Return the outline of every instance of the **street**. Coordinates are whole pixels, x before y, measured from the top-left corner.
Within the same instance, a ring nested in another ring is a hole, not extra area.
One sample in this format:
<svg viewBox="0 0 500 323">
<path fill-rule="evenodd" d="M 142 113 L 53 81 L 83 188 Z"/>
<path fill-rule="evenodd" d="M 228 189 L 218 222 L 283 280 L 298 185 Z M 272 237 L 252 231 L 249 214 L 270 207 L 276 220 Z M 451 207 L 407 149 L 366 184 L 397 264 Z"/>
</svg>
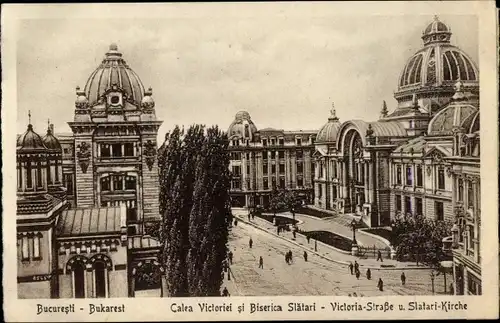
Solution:
<svg viewBox="0 0 500 323">
<path fill-rule="evenodd" d="M 354 293 L 358 296 L 402 295 L 432 295 L 430 270 L 424 269 L 405 269 L 406 285 L 402 287 L 400 278 L 401 270 L 372 270 L 372 280 L 366 280 L 366 270 L 361 266 L 361 276 L 358 281 L 354 275 L 350 275 L 348 267 L 324 259 L 308 251 L 308 263 L 303 260 L 304 249 L 300 247 L 240 221 L 236 227 L 233 226 L 230 234 L 229 247 L 233 254 L 232 276 L 231 281 L 227 281 L 227 273 L 224 282 L 232 296 L 258 296 L 291 295 L 303 296 L 312 295 L 333 295 L 346 296 Z M 435 294 L 444 292 L 443 275 L 435 277 Z M 285 262 L 284 254 L 291 249 L 293 256 L 293 264 L 289 265 Z M 376 286 L 380 277 L 384 283 L 384 290 L 380 292 Z M 262 255 L 264 262 L 263 269 L 259 269 L 259 259 Z M 253 239 L 253 248 L 249 248 L 249 238 Z"/>
</svg>

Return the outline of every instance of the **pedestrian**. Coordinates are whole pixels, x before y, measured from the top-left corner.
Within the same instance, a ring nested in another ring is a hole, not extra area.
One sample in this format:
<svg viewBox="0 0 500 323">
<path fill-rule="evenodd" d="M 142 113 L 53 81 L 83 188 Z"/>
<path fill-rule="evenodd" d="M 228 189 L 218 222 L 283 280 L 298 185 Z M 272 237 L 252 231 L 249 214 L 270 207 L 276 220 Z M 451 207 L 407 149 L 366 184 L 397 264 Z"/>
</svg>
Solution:
<svg viewBox="0 0 500 323">
<path fill-rule="evenodd" d="M 224 260 L 223 263 L 223 268 L 224 272 L 227 272 L 228 268 L 227 260 Z"/>
<path fill-rule="evenodd" d="M 306 263 L 307 261 L 308 255 L 306 251 L 304 251 L 304 259 Z"/>
<path fill-rule="evenodd" d="M 353 294 L 353 297 L 357 297 L 357 293 L 355 291 Z"/>
<path fill-rule="evenodd" d="M 296 239 L 296 232 L 297 231 L 293 230 L 293 238 Z"/>
<path fill-rule="evenodd" d="M 253 221 L 255 217 L 255 213 L 253 211 L 251 214 L 252 218 Z"/>
<path fill-rule="evenodd" d="M 289 256 L 288 252 L 286 253 L 285 254 L 285 261 L 288 265 L 289 263 Z"/>
<path fill-rule="evenodd" d="M 355 261 L 354 266 L 355 272 L 358 271 L 359 271 L 359 263 L 358 265 L 357 261 Z"/>
<path fill-rule="evenodd" d="M 279 235 L 280 231 L 280 229 L 278 225 L 277 227 L 277 235 Z"/>
<path fill-rule="evenodd" d="M 293 263 L 293 259 L 292 252 L 293 251 L 289 250 L 289 259 L 290 263 Z"/>
<path fill-rule="evenodd" d="M 406 277 L 404 273 L 405 272 L 402 272 L 401 277 L 401 282 L 404 287 L 406 281 Z"/>
<path fill-rule="evenodd" d="M 226 297 L 230 296 L 230 295 L 226 287 L 224 287 L 222 294 L 222 296 Z"/>
<path fill-rule="evenodd" d="M 351 297 L 353 296 L 349 293 L 348 296 Z"/>
<path fill-rule="evenodd" d="M 249 242 L 249 247 L 252 248 L 253 242 L 253 241 L 250 237 Z"/>
<path fill-rule="evenodd" d="M 238 222 L 238 221 L 236 218 L 234 221 L 234 226 L 237 226 Z"/>
<path fill-rule="evenodd" d="M 379 261 L 379 259 L 382 263 L 383 262 L 382 255 L 381 251 L 379 250 L 378 249 L 377 260 L 375 261 Z"/>
<path fill-rule="evenodd" d="M 383 281 L 380 277 L 377 285 L 377 286 L 381 292 L 382 290 L 383 292 Z"/>
<path fill-rule="evenodd" d="M 349 269 L 352 276 L 353 274 L 353 266 L 352 261 L 349 265 Z"/>
<path fill-rule="evenodd" d="M 356 277 L 359 281 L 360 274 L 360 271 L 358 271 L 360 270 L 356 271 Z"/>
<path fill-rule="evenodd" d="M 252 214 L 248 213 L 248 221 L 252 220 L 251 219 L 251 215 Z"/>
<path fill-rule="evenodd" d="M 229 261 L 232 266 L 233 263 L 233 255 L 232 251 L 229 251 L 228 255 Z"/>
<path fill-rule="evenodd" d="M 260 256 L 259 261 L 259 268 L 262 268 L 263 270 L 263 260 L 262 256 Z"/>
<path fill-rule="evenodd" d="M 371 278 L 371 271 L 369 267 L 366 272 L 366 276 L 369 281 Z"/>
<path fill-rule="evenodd" d="M 307 236 L 307 241 L 308 245 L 310 241 L 310 237 L 308 234 Z"/>
<path fill-rule="evenodd" d="M 317 240 L 315 240 L 314 250 L 317 252 Z"/>
<path fill-rule="evenodd" d="M 453 283 L 450 283 L 449 290 L 450 290 L 450 294 L 453 295 L 454 295 L 454 288 Z"/>
</svg>

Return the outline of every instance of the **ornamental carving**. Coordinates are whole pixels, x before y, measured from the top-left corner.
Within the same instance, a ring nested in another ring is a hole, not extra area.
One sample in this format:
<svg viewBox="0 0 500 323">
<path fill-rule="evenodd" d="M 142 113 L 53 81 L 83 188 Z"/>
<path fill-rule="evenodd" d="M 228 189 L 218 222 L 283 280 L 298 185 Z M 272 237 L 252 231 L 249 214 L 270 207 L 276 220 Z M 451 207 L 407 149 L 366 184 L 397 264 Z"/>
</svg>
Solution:
<svg viewBox="0 0 500 323">
<path fill-rule="evenodd" d="M 446 173 L 448 177 L 451 177 L 452 175 L 452 171 L 451 167 L 447 167 L 446 169 Z"/>
<path fill-rule="evenodd" d="M 154 143 L 150 140 L 148 140 L 144 145 L 144 149 L 143 154 L 147 165 L 149 170 L 151 171 L 153 167 L 155 159 L 156 153 L 156 144 Z"/>
<path fill-rule="evenodd" d="M 433 153 L 432 156 L 433 162 L 437 164 L 443 163 L 442 162 L 442 155 L 438 153 Z"/>
<path fill-rule="evenodd" d="M 91 154 L 90 147 L 86 142 L 82 142 L 78 147 L 79 151 L 77 153 L 77 157 L 81 168 L 83 173 L 86 173 L 89 165 L 90 163 L 90 158 Z"/>
<path fill-rule="evenodd" d="M 426 169 L 427 175 L 430 176 L 432 171 L 432 168 L 429 166 L 427 166 Z"/>
</svg>

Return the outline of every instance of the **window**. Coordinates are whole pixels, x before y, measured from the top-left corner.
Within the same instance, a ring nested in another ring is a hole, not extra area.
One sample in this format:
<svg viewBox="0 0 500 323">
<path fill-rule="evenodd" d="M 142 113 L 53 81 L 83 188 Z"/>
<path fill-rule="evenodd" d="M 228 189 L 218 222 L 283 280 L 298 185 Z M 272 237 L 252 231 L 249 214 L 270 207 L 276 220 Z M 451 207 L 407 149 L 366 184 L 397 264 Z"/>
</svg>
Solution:
<svg viewBox="0 0 500 323">
<path fill-rule="evenodd" d="M 40 260 L 41 258 L 41 249 L 40 244 L 42 235 L 41 234 L 40 232 L 33 237 L 33 259 L 36 260 Z"/>
<path fill-rule="evenodd" d="M 464 197 L 463 194 L 464 192 L 463 187 L 464 183 L 462 179 L 459 179 L 458 182 L 458 195 L 457 197 L 458 201 L 462 202 Z"/>
<path fill-rule="evenodd" d="M 102 298 L 106 297 L 106 270 L 105 263 L 101 261 L 98 261 L 94 263 L 94 269 L 95 287 L 96 291 L 95 294 L 97 298 Z"/>
<path fill-rule="evenodd" d="M 250 153 L 246 153 L 245 156 L 248 161 L 250 158 Z"/>
<path fill-rule="evenodd" d="M 410 185 L 409 186 L 413 185 L 412 176 L 412 170 L 411 166 L 407 166 L 409 167 L 406 167 L 406 185 Z"/>
<path fill-rule="evenodd" d="M 337 178 L 337 165 L 335 161 L 334 161 L 331 163 L 332 167 L 332 178 Z M 364 168 L 362 168 L 363 176 L 364 174 Z"/>
<path fill-rule="evenodd" d="M 281 189 L 285 188 L 285 181 L 284 177 L 280 177 L 280 188 L 283 188 Z"/>
<path fill-rule="evenodd" d="M 26 235 L 22 237 L 21 242 L 21 246 L 22 260 L 25 261 L 29 260 L 29 241 L 27 236 Z"/>
<path fill-rule="evenodd" d="M 120 144 L 112 144 L 111 147 L 113 157 L 122 157 L 122 145 Z"/>
<path fill-rule="evenodd" d="M 402 210 L 402 202 L 401 197 L 402 199 L 401 195 L 396 194 L 395 197 L 396 210 L 397 212 L 401 212 Z"/>
<path fill-rule="evenodd" d="M 282 159 L 285 158 L 285 152 L 283 151 L 279 151 L 278 154 L 278 158 Z"/>
<path fill-rule="evenodd" d="M 396 182 L 399 186 L 400 185 L 402 184 L 402 180 L 401 167 L 399 164 L 396 169 Z"/>
<path fill-rule="evenodd" d="M 17 168 L 18 174 L 18 186 L 21 190 L 23 186 L 23 171 L 22 171 L 23 169 L 22 164 L 19 164 L 19 167 Z"/>
<path fill-rule="evenodd" d="M 251 166 L 247 165 L 246 170 L 246 174 L 250 175 L 250 167 Z"/>
<path fill-rule="evenodd" d="M 101 147 L 101 157 L 110 157 L 111 155 L 110 145 L 106 144 L 102 144 Z"/>
<path fill-rule="evenodd" d="M 63 151 L 65 155 L 69 154 L 69 149 L 68 148 L 64 148 Z"/>
<path fill-rule="evenodd" d="M 124 155 L 128 157 L 130 157 L 134 156 L 134 144 L 132 143 L 125 143 L 124 146 Z"/>
<path fill-rule="evenodd" d="M 32 178 L 32 168 L 31 161 L 27 161 L 26 164 L 27 182 L 27 188 L 31 188 L 33 187 Z"/>
<path fill-rule="evenodd" d="M 120 100 L 119 96 L 115 96 L 117 95 L 113 96 L 112 96 L 110 100 L 111 102 L 111 104 L 118 104 Z"/>
<path fill-rule="evenodd" d="M 240 166 L 233 166 L 232 168 L 232 172 L 234 176 L 241 176 L 241 170 Z"/>
<path fill-rule="evenodd" d="M 276 145 L 276 140 L 275 139 L 271 139 L 271 144 L 272 146 Z"/>
<path fill-rule="evenodd" d="M 276 157 L 276 152 L 275 151 L 271 151 L 270 153 L 271 157 L 271 159 L 275 159 Z"/>
<path fill-rule="evenodd" d="M 284 139 L 283 138 L 279 138 L 278 142 L 279 140 L 279 145 L 282 146 L 284 145 Z"/>
<path fill-rule="evenodd" d="M 264 178 L 263 179 L 263 189 L 265 190 L 269 189 L 269 185 L 268 178 L 266 177 Z"/>
<path fill-rule="evenodd" d="M 262 139 L 262 143 L 265 148 L 267 145 L 267 141 L 268 143 L 267 139 Z"/>
<path fill-rule="evenodd" d="M 133 176 L 126 176 L 125 181 L 125 189 L 128 190 L 135 190 L 136 188 L 136 178 Z"/>
<path fill-rule="evenodd" d="M 468 294 L 471 295 L 481 295 L 482 291 L 481 290 L 481 281 L 470 273 L 468 273 Z"/>
<path fill-rule="evenodd" d="M 239 140 L 237 139 L 235 140 L 233 140 L 232 143 L 233 146 L 239 146 Z"/>
<path fill-rule="evenodd" d="M 58 162 L 59 164 L 58 160 L 55 160 L 55 168 L 54 166 L 55 172 L 55 181 L 58 182 L 59 182 L 59 167 Z"/>
<path fill-rule="evenodd" d="M 323 193 L 322 186 L 321 184 L 318 184 L 318 198 L 321 198 L 323 194 L 321 193 Z"/>
<path fill-rule="evenodd" d="M 472 182 L 468 181 L 467 184 L 467 198 L 468 202 L 467 204 L 468 208 L 473 208 L 474 206 L 474 193 L 473 186 Z"/>
<path fill-rule="evenodd" d="M 72 195 L 74 194 L 73 189 L 73 174 L 64 174 L 63 177 L 64 184 L 68 195 Z"/>
<path fill-rule="evenodd" d="M 333 185 L 335 186 L 332 186 L 332 198 L 335 199 L 337 198 L 337 186 Z"/>
<path fill-rule="evenodd" d="M 271 172 L 272 174 L 276 174 L 276 166 L 277 165 L 273 164 L 271 166 Z"/>
<path fill-rule="evenodd" d="M 54 183 L 53 182 L 51 176 L 51 167 L 50 162 L 47 163 L 49 163 L 46 171 L 47 173 L 47 182 L 49 185 Z"/>
<path fill-rule="evenodd" d="M 440 168 L 438 171 L 438 189 L 444 190 L 445 188 L 445 178 L 444 169 Z"/>
<path fill-rule="evenodd" d="M 269 164 L 265 163 L 263 165 L 263 174 L 266 175 L 268 174 L 268 165 Z"/>
<path fill-rule="evenodd" d="M 272 187 L 273 189 L 276 188 L 276 177 L 272 177 Z"/>
<path fill-rule="evenodd" d="M 435 204 L 435 208 L 436 220 L 441 221 L 445 220 L 444 219 L 444 207 L 443 202 L 437 202 L 436 200 Z"/>
<path fill-rule="evenodd" d="M 301 146 L 302 142 L 302 138 L 296 138 L 296 144 L 297 146 Z"/>
<path fill-rule="evenodd" d="M 302 159 L 303 157 L 303 151 L 301 150 L 297 150 L 296 153 L 296 158 L 298 159 Z"/>
<path fill-rule="evenodd" d="M 101 178 L 101 191 L 109 191 L 111 190 L 110 185 L 110 180 L 109 176 L 108 176 Z"/>
<path fill-rule="evenodd" d="M 238 152 L 232 152 L 231 155 L 231 159 L 234 160 L 240 160 L 240 153 Z"/>
<path fill-rule="evenodd" d="M 423 215 L 423 202 L 422 198 L 417 198 L 416 196 L 415 201 L 416 206 L 415 210 L 415 214 L 418 215 Z"/>
<path fill-rule="evenodd" d="M 298 178 L 297 179 L 297 186 L 299 187 L 303 187 L 303 179 L 304 178 L 300 177 Z"/>
<path fill-rule="evenodd" d="M 311 164 L 311 175 L 312 173 L 314 177 L 315 171 L 315 163 L 311 163 L 310 166 Z"/>
<path fill-rule="evenodd" d="M 319 166 L 319 178 L 323 178 L 323 172 L 324 168 L 322 162 Z"/>
<path fill-rule="evenodd" d="M 74 298 L 85 298 L 85 267 L 83 263 L 82 262 L 78 262 L 73 265 L 73 272 L 74 284 L 73 288 Z"/>
<path fill-rule="evenodd" d="M 303 163 L 301 162 L 297 162 L 297 173 L 303 173 Z"/>
<path fill-rule="evenodd" d="M 113 176 L 113 190 L 116 191 L 123 190 L 123 176 Z"/>
<path fill-rule="evenodd" d="M 279 167 L 279 172 L 280 174 L 284 174 L 285 172 L 285 166 L 284 164 L 280 164 Z"/>
<path fill-rule="evenodd" d="M 41 187 L 43 186 L 42 181 L 42 172 L 41 163 L 39 162 L 37 162 L 37 176 L 36 174 L 37 180 L 37 187 Z"/>
<path fill-rule="evenodd" d="M 416 186 L 418 187 L 422 187 L 423 185 L 423 175 L 422 166 L 418 165 L 416 168 Z"/>
<path fill-rule="evenodd" d="M 405 196 L 405 213 L 407 214 L 411 214 L 413 210 L 412 211 L 411 201 L 411 197 L 409 196 Z"/>
<path fill-rule="evenodd" d="M 239 180 L 233 180 L 232 183 L 232 189 L 241 189 L 241 181 Z"/>
</svg>

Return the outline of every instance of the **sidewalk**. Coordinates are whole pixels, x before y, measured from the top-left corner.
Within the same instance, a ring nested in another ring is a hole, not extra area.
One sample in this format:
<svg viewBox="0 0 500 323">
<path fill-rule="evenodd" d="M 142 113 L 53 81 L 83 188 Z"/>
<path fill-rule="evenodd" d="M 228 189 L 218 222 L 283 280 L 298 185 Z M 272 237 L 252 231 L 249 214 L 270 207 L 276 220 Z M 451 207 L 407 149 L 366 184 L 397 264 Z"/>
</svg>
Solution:
<svg viewBox="0 0 500 323">
<path fill-rule="evenodd" d="M 383 263 L 375 261 L 377 259 L 362 259 L 352 255 L 345 251 L 339 250 L 317 240 L 317 251 L 314 251 L 314 240 L 311 238 L 309 245 L 305 236 L 299 233 L 296 234 L 296 239 L 293 239 L 293 234 L 290 232 L 282 232 L 279 236 L 276 232 L 276 228 L 272 223 L 257 217 L 250 221 L 248 221 L 247 212 L 242 210 L 233 210 L 233 214 L 239 221 L 253 226 L 275 236 L 306 249 L 310 253 L 315 254 L 327 260 L 343 265 L 347 266 L 352 262 L 357 261 L 360 265 L 360 267 L 369 268 L 372 270 L 389 270 L 412 269 L 429 269 L 424 266 L 418 266 L 414 263 L 406 262 L 399 262 L 395 260 L 388 259 L 384 259 Z"/>
</svg>

